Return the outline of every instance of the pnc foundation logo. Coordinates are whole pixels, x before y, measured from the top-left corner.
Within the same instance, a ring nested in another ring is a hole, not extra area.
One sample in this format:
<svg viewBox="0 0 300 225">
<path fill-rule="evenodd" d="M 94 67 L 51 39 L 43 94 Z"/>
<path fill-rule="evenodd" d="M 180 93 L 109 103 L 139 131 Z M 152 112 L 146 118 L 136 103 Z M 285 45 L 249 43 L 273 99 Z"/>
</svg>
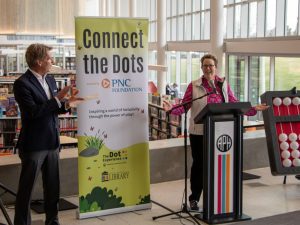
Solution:
<svg viewBox="0 0 300 225">
<path fill-rule="evenodd" d="M 143 92 L 143 88 L 139 86 L 139 84 L 136 85 L 132 80 L 128 78 L 116 79 L 108 79 L 106 78 L 101 81 L 102 88 L 111 89 L 111 92 L 122 93 L 139 92 Z"/>
<path fill-rule="evenodd" d="M 110 86 L 110 80 L 106 78 L 102 80 L 101 84 L 103 88 L 109 88 Z"/>
<path fill-rule="evenodd" d="M 232 145 L 232 138 L 228 135 L 222 134 L 224 135 L 219 136 L 216 142 L 217 149 L 222 152 L 226 152 L 230 150 Z"/>
</svg>

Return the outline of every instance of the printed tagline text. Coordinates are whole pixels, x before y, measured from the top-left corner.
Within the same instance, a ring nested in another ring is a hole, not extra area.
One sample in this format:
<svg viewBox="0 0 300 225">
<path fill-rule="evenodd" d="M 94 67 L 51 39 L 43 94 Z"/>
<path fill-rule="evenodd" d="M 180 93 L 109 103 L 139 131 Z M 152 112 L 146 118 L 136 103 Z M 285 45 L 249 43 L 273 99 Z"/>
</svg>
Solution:
<svg viewBox="0 0 300 225">
<path fill-rule="evenodd" d="M 89 119 L 107 119 L 112 118 L 129 117 L 133 117 L 135 112 L 138 112 L 140 109 L 137 107 L 130 107 L 126 108 L 119 108 L 107 109 L 103 109 L 89 110 L 89 116 L 88 114 Z"/>
</svg>

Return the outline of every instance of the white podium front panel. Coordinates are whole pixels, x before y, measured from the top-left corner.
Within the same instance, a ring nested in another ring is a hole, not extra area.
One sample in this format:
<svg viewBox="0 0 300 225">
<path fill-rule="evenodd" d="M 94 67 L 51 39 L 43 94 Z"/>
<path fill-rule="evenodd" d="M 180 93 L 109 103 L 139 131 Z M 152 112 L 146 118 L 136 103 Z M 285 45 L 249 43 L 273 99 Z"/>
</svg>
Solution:
<svg viewBox="0 0 300 225">
<path fill-rule="evenodd" d="M 233 182 L 234 176 L 233 172 L 234 160 L 234 142 L 235 144 L 234 135 L 234 128 L 235 124 L 234 121 L 227 121 L 223 122 L 215 122 L 214 145 L 214 200 L 214 214 L 233 213 Z"/>
</svg>

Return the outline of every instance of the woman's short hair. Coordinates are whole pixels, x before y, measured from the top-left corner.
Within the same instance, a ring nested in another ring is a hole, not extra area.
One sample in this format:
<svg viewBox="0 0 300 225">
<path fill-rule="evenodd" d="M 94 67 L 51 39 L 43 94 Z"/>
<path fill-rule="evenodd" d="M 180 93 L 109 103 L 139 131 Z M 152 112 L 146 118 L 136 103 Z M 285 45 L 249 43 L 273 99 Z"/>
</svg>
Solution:
<svg viewBox="0 0 300 225">
<path fill-rule="evenodd" d="M 43 44 L 35 43 L 36 44 L 31 44 L 27 49 L 25 55 L 26 61 L 29 67 L 29 68 L 33 67 L 37 64 L 37 60 L 43 60 L 47 55 L 48 51 L 52 50 L 53 48 L 49 46 Z"/>
<path fill-rule="evenodd" d="M 205 54 L 201 59 L 201 65 L 202 65 L 204 60 L 207 59 L 211 59 L 214 61 L 216 68 L 218 64 L 218 61 L 216 57 L 217 56 L 215 56 L 211 54 Z"/>
</svg>

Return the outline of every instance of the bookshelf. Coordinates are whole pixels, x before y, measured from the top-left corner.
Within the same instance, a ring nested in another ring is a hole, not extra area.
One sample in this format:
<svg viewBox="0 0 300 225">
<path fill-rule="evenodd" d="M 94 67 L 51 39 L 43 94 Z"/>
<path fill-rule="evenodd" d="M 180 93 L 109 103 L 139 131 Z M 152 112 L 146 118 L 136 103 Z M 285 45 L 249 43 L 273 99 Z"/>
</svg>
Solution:
<svg viewBox="0 0 300 225">
<path fill-rule="evenodd" d="M 7 110 L 11 108 L 10 105 L 17 105 L 11 103 L 14 101 L 13 88 L 14 81 L 24 73 L 18 72 L 10 72 L 8 76 L 0 76 L 0 153 L 9 152 L 14 152 L 14 147 L 20 131 L 21 125 L 20 117 L 18 116 L 18 112 L 13 112 L 17 114 L 12 116 L 7 116 Z M 51 75 L 55 78 L 58 89 L 60 90 L 66 86 L 71 84 L 75 85 L 75 70 L 66 70 L 53 65 L 49 73 Z M 61 135 L 75 138 L 77 134 L 77 115 L 59 115 L 59 123 L 61 130 Z M 76 114 L 76 108 L 71 112 Z M 72 66 L 69 68 L 73 68 Z"/>
<path fill-rule="evenodd" d="M 75 115 L 60 115 L 59 118 L 60 133 L 61 135 L 75 138 L 77 135 L 77 116 Z"/>
<path fill-rule="evenodd" d="M 0 153 L 14 153 L 14 150 L 15 146 L 21 127 L 21 119 L 19 116 L 13 117 L 2 116 L 1 118 L 0 116 Z M 63 136 L 72 138 L 76 138 L 77 134 L 77 116 L 75 115 L 60 115 L 59 118 L 60 131 L 60 135 Z"/>
<path fill-rule="evenodd" d="M 16 76 L 8 76 L 0 77 L 0 88 L 3 89 L 7 89 L 8 95 L 14 96 L 13 95 L 13 87 L 14 81 L 20 76 L 14 75 Z M 71 74 L 67 76 L 62 76 L 55 74 L 53 74 L 54 78 L 55 78 L 58 89 L 60 90 L 64 87 L 68 85 L 73 84 L 76 76 Z"/>
<path fill-rule="evenodd" d="M 160 96 L 149 95 L 148 97 L 149 103 L 148 102 L 149 114 L 149 140 L 158 140 L 163 139 L 176 138 L 180 135 L 182 131 L 181 126 L 181 116 L 174 115 L 170 115 L 163 109 L 162 105 L 162 101 Z"/>
<path fill-rule="evenodd" d="M 10 117 L 2 116 L 0 119 L 0 152 L 3 153 L 13 153 L 15 144 L 16 143 L 16 139 L 18 132 L 18 117 Z"/>
</svg>

